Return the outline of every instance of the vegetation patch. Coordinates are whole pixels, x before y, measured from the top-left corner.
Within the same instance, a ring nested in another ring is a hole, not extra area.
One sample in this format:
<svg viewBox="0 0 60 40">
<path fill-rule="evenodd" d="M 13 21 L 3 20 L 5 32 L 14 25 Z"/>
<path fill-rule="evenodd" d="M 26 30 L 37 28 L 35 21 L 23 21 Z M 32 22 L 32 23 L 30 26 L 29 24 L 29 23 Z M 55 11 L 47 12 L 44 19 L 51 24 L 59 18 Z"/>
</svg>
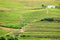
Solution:
<svg viewBox="0 0 60 40">
<path fill-rule="evenodd" d="M 60 22 L 60 19 L 48 18 L 43 18 L 45 19 L 41 19 L 41 21 L 45 21 L 52 22 Z"/>
</svg>

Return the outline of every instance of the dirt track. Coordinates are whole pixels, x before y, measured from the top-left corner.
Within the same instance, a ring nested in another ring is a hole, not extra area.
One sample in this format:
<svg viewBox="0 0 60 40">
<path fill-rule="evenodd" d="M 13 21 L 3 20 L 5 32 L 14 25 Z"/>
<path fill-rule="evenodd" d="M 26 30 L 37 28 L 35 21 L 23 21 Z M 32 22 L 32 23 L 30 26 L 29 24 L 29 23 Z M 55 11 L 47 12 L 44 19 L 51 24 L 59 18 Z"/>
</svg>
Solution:
<svg viewBox="0 0 60 40">
<path fill-rule="evenodd" d="M 4 27 L 0 27 L 0 30 L 3 30 L 9 32 L 15 31 L 16 30 L 20 30 L 18 29 L 8 28 Z"/>
</svg>

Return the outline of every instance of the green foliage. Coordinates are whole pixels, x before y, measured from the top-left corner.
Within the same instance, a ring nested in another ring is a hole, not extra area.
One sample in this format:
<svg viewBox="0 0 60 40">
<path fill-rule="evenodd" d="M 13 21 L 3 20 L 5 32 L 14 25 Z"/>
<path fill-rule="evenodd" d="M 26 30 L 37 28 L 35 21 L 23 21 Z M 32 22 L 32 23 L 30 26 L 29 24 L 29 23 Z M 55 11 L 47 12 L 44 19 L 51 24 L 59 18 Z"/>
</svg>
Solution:
<svg viewBox="0 0 60 40">
<path fill-rule="evenodd" d="M 0 40 L 7 40 L 3 37 L 0 37 Z"/>
</svg>

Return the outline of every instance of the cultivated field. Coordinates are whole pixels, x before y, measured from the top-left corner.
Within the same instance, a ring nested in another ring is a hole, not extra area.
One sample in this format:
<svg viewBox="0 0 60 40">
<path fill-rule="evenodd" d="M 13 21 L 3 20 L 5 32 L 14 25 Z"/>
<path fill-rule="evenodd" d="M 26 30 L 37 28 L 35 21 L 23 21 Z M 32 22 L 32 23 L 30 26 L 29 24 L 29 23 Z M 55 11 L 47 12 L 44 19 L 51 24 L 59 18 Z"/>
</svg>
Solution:
<svg viewBox="0 0 60 40">
<path fill-rule="evenodd" d="M 3 37 L 7 40 L 12 37 L 13 37 L 12 39 L 13 40 L 15 40 L 13 39 L 13 38 L 17 37 L 17 39 L 15 39 L 16 40 L 20 39 L 18 40 L 60 40 L 59 37 L 60 39 L 60 9 L 54 8 L 56 9 L 51 8 L 51 9 L 42 8 L 42 6 L 40 5 L 44 4 L 45 6 L 50 5 L 60 6 L 60 1 L 58 0 L 52 0 L 54 1 L 50 0 L 42 0 L 44 1 L 40 0 L 32 0 L 34 1 L 30 0 L 24 0 L 26 1 L 22 0 L 0 0 L 0 39 Z M 21 29 L 25 32 L 21 33 L 21 32 L 20 28 Z M 48 9 L 48 14 L 47 12 Z"/>
</svg>

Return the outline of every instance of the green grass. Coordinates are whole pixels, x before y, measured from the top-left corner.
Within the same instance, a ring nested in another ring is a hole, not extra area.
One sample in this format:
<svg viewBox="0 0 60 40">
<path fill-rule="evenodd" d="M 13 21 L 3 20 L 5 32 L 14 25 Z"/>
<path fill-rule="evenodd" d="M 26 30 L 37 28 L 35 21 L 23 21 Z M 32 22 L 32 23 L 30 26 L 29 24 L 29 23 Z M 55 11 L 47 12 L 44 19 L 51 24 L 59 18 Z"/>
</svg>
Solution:
<svg viewBox="0 0 60 40">
<path fill-rule="evenodd" d="M 24 35 L 35 36 L 42 36 L 40 35 L 47 36 L 45 35 L 50 36 L 55 36 L 53 35 L 58 36 L 60 35 L 60 32 L 26 32 L 21 35 Z"/>
<path fill-rule="evenodd" d="M 20 38 L 20 40 L 58 40 L 60 39 L 48 38 Z"/>
<path fill-rule="evenodd" d="M 19 1 L 20 0 L 12 1 L 12 0 L 9 0 L 9 1 L 8 0 L 2 0 L 0 1 L 0 7 L 1 9 L 0 10 L 2 10 L 3 9 L 4 12 L 0 12 L 0 18 L 1 20 L 0 20 L 1 24 L 0 25 L 3 25 L 8 27 L 12 27 L 15 28 L 17 26 L 17 28 L 20 28 L 21 26 L 24 26 L 24 23 L 31 23 L 32 21 L 41 19 L 47 17 L 51 16 L 51 17 L 55 17 L 56 16 L 57 17 L 59 15 L 59 11 L 60 9 L 49 9 L 49 11 L 51 11 L 51 12 L 49 12 L 49 14 L 48 15 L 46 14 L 46 9 L 40 9 L 40 10 L 24 10 L 24 7 L 31 7 L 34 8 L 34 7 L 41 7 L 41 4 L 44 3 L 45 5 L 51 5 L 52 4 L 52 5 L 57 5 L 60 4 L 60 3 L 55 1 L 55 2 L 47 3 L 46 1 L 44 2 L 43 0 L 42 3 L 41 3 L 41 1 L 40 2 L 39 1 L 35 1 L 35 2 L 28 2 L 28 1 Z M 6 11 L 6 9 L 4 10 L 4 8 L 12 9 L 10 11 Z M 58 11 L 58 14 L 57 14 Z M 6 12 L 5 12 L 6 11 Z"/>
<path fill-rule="evenodd" d="M 2 30 L 0 30 L 0 37 L 6 35 L 8 33 L 6 31 Z"/>
<path fill-rule="evenodd" d="M 20 11 L 18 10 L 10 12 L 6 13 L 8 12 L 0 12 L 1 14 L 0 13 L 1 17 L 0 16 L 1 20 L 0 21 L 2 25 L 8 26 L 12 25 L 10 26 L 16 26 L 14 27 L 18 26 L 22 25 L 20 24 L 24 25 L 24 23 L 31 23 L 36 21 L 40 21 L 38 20 L 45 18 L 50 18 L 48 17 L 53 18 L 59 18 L 60 13 L 59 15 L 60 11 L 59 12 L 60 9 L 47 9 L 49 10 L 49 14 L 46 14 L 46 9 L 41 9 L 39 10 L 26 10 Z"/>
<path fill-rule="evenodd" d="M 60 3 L 55 1 L 55 2 L 52 2 L 50 3 L 50 2 L 44 2 L 43 0 L 42 3 L 37 1 L 37 2 L 18 1 L 18 2 L 15 2 L 11 0 L 2 0 L 0 1 L 0 26 L 2 26 L 3 27 L 4 26 L 4 27 L 8 27 L 8 28 L 18 28 L 19 29 L 20 27 L 24 27 L 26 31 L 28 31 L 28 32 L 25 32 L 20 35 L 30 35 L 30 36 L 39 35 L 40 36 L 40 35 L 43 35 L 44 36 L 44 35 L 48 35 L 49 36 L 53 35 L 53 36 L 59 36 L 60 35 L 60 31 L 59 30 L 60 30 L 60 22 L 42 22 L 40 20 L 45 18 L 54 18 L 54 19 L 60 19 L 60 9 L 48 9 L 49 13 L 47 14 L 47 12 L 46 11 L 47 9 L 39 9 L 39 10 L 25 10 L 24 7 L 32 7 L 32 8 L 37 7 L 38 8 L 38 7 L 41 7 L 41 4 L 45 4 L 47 6 L 47 5 L 56 5 L 56 6 L 59 5 Z M 54 37 L 53 39 L 50 38 L 19 38 L 20 40 L 59 40 L 59 39 L 55 39 Z M 30 32 L 28 30 L 36 30 L 36 29 L 39 30 L 39 28 L 43 29 L 43 30 L 41 30 L 40 32 Z M 6 32 L 2 30 L 0 30 L 0 36 L 2 36 L 6 34 Z M 50 30 L 50 32 L 43 32 L 44 30 L 47 31 L 47 30 L 49 31 Z M 4 9 L 7 8 L 7 9 L 12 9 L 8 11 L 8 10 Z M 1 10 L 3 10 L 3 12 Z M 36 27 L 38 27 L 37 29 Z M 57 29 L 59 29 L 57 30 Z M 38 21 L 39 21 L 39 22 Z M 49 29 L 49 30 L 48 30 Z M 55 32 L 54 32 L 55 31 Z M 59 31 L 59 32 L 58 32 Z"/>
</svg>

